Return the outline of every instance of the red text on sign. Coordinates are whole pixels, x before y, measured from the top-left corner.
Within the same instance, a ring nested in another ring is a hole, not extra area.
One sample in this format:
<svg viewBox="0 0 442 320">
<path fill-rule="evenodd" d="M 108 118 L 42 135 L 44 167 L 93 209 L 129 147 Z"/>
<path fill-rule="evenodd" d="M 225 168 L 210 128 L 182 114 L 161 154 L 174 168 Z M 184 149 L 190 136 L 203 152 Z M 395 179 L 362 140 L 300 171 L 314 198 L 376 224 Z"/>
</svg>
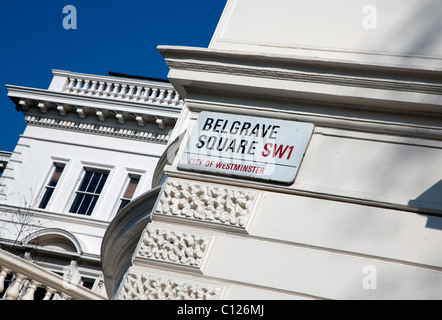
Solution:
<svg viewBox="0 0 442 320">
<path fill-rule="evenodd" d="M 294 147 L 295 146 L 283 145 L 282 144 L 278 145 L 279 144 L 266 143 L 264 146 L 264 151 L 262 152 L 262 156 L 267 157 L 271 156 L 270 157 L 282 159 L 284 156 L 288 160 L 289 160 L 292 154 Z"/>
</svg>

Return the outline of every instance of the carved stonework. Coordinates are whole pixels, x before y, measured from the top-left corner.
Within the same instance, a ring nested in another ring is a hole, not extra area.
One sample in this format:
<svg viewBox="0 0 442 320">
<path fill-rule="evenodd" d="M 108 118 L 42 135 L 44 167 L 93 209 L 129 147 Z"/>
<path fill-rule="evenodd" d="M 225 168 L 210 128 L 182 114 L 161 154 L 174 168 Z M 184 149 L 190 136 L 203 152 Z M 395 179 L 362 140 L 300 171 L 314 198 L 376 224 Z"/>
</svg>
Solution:
<svg viewBox="0 0 442 320">
<path fill-rule="evenodd" d="M 199 268 L 201 267 L 201 263 L 209 243 L 210 238 L 184 233 L 166 230 L 155 229 L 150 225 L 148 225 L 139 250 L 137 255 L 142 258 L 146 258 L 158 261 L 163 261 Z"/>
<path fill-rule="evenodd" d="M 28 124 L 55 128 L 59 128 L 64 130 L 79 131 L 103 135 L 106 135 L 136 140 L 152 141 L 164 144 L 168 143 L 169 135 L 165 134 L 132 129 L 125 129 L 108 126 L 87 124 L 79 121 L 73 121 L 53 119 L 44 117 L 34 116 L 29 115 L 24 118 Z"/>
<path fill-rule="evenodd" d="M 186 283 L 169 279 L 147 275 L 141 275 L 133 273 L 129 273 L 124 284 L 118 299 L 121 300 L 211 300 L 218 299 L 221 292 L 221 288 L 213 288 L 195 284 Z"/>
<path fill-rule="evenodd" d="M 205 185 L 198 185 L 169 179 L 166 183 L 162 194 L 156 208 L 156 213 L 181 217 L 185 218 L 217 223 L 245 228 L 247 222 L 255 201 L 257 197 L 257 193 L 252 192 Z"/>
</svg>

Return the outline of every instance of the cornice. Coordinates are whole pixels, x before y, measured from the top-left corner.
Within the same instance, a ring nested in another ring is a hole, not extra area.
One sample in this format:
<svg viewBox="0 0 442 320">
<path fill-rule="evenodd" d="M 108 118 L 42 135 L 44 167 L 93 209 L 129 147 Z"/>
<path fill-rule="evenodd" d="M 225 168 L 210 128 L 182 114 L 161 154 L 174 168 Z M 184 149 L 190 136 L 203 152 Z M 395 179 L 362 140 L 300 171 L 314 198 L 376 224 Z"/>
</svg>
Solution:
<svg viewBox="0 0 442 320">
<path fill-rule="evenodd" d="M 283 69 L 298 68 L 305 68 L 311 70 L 317 70 L 324 69 L 346 72 L 354 72 L 370 74 L 387 74 L 401 76 L 409 78 L 430 78 L 439 79 L 442 75 L 442 70 L 435 70 L 431 68 L 416 67 L 416 66 L 411 67 L 405 64 L 387 65 L 383 63 L 376 64 L 360 61 L 360 62 L 341 60 L 337 60 L 315 57 L 261 53 L 205 48 L 161 45 L 156 48 L 162 54 L 166 61 L 173 60 L 201 61 L 220 62 L 226 64 L 238 64 L 254 66 L 258 68 L 265 66 L 278 67 Z"/>
<path fill-rule="evenodd" d="M 274 69 L 270 67 L 262 67 L 234 65 L 224 65 L 221 63 L 202 64 L 194 62 L 176 61 L 170 61 L 169 66 L 174 69 L 187 70 L 224 74 L 228 74 L 240 76 L 255 77 L 279 80 L 321 83 L 342 86 L 389 90 L 423 93 L 430 94 L 442 94 L 442 85 L 429 83 L 395 80 L 391 80 L 365 76 L 360 77 L 347 75 L 333 74 L 325 74 L 310 72 L 299 70 L 288 70 Z"/>
<path fill-rule="evenodd" d="M 27 124 L 36 126 L 73 131 L 102 135 L 135 140 L 139 140 L 167 144 L 170 136 L 169 136 L 168 132 L 162 133 L 139 129 L 119 128 L 113 125 L 99 125 L 89 124 L 81 121 L 65 120 L 54 119 L 49 117 L 41 116 L 28 115 L 24 117 Z"/>
<path fill-rule="evenodd" d="M 221 95 L 246 95 L 252 99 L 263 98 L 290 101 L 296 100 L 322 104 L 326 103 L 331 106 L 371 110 L 377 112 L 404 112 L 442 116 L 442 71 L 437 71 L 404 66 L 391 66 L 329 60 L 292 56 L 287 56 L 246 53 L 208 49 L 180 47 L 161 46 L 157 47 L 171 69 L 168 78 L 182 96 L 189 100 L 189 93 L 203 91 Z"/>
<path fill-rule="evenodd" d="M 8 162 L 10 159 L 12 155 L 12 152 L 2 151 L 0 151 L 0 162 Z"/>
<path fill-rule="evenodd" d="M 255 189 L 257 193 L 261 191 L 270 192 L 314 198 L 360 205 L 380 208 L 400 211 L 438 217 L 442 217 L 442 210 L 414 206 L 383 201 L 384 200 L 368 199 L 363 196 L 339 194 L 324 191 L 320 189 L 316 190 L 307 190 L 304 185 L 293 186 L 295 187 L 277 185 L 270 183 L 215 175 L 210 175 L 186 171 L 179 171 L 171 165 L 167 165 L 164 170 L 169 179 L 192 181 L 198 181 L 198 183 L 218 184 L 222 184 L 227 187 L 232 188 L 243 188 L 246 183 L 247 187 Z"/>
<path fill-rule="evenodd" d="M 106 230 L 109 225 L 109 221 L 99 220 L 86 216 L 52 212 L 39 209 L 28 208 L 15 206 L 2 203 L 0 205 L 0 213 L 4 213 L 18 215 L 22 214 L 31 215 L 36 219 L 46 220 L 51 221 L 56 221 L 66 223 L 70 223 L 78 225 L 82 225 L 102 230 Z M 10 221 L 1 219 L 0 221 L 6 222 Z"/>
<path fill-rule="evenodd" d="M 28 88 L 18 86 L 6 85 L 8 91 L 8 95 L 16 105 L 18 110 L 23 112 L 27 111 L 31 108 L 39 108 L 42 113 L 46 113 L 50 110 L 57 110 L 62 115 L 66 115 L 70 113 L 77 113 L 79 117 L 83 118 L 89 115 L 94 115 L 98 117 L 103 121 L 110 117 L 118 117 L 120 114 L 122 119 L 131 115 L 133 118 L 150 116 L 160 118 L 168 117 L 177 119 L 182 108 L 179 107 L 161 106 L 145 104 L 129 101 L 120 101 L 113 99 L 102 98 L 85 96 L 51 91 L 43 89 Z"/>
</svg>

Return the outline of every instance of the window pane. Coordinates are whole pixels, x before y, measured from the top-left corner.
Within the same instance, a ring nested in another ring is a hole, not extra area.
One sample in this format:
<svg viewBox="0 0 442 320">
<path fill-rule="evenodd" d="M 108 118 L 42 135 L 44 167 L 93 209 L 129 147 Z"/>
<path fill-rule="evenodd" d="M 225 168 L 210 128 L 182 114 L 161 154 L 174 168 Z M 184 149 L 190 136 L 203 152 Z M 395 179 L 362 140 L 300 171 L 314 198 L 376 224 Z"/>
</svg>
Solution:
<svg viewBox="0 0 442 320">
<path fill-rule="evenodd" d="M 92 177 L 86 191 L 91 193 L 95 193 L 97 186 L 101 177 L 101 173 L 95 172 L 93 172 Z"/>
<path fill-rule="evenodd" d="M 86 189 L 88 186 L 90 181 L 93 174 L 93 172 L 91 171 L 86 171 L 85 175 L 84 176 L 83 180 L 80 186 L 79 191 L 86 191 Z"/>
<path fill-rule="evenodd" d="M 101 173 L 101 179 L 99 183 L 95 192 L 95 193 L 100 194 L 102 190 L 107 179 L 108 174 L 106 173 Z"/>
<path fill-rule="evenodd" d="M 78 193 L 76 196 L 74 201 L 70 210 L 71 213 L 77 213 L 78 209 L 80 206 L 84 197 L 84 194 Z"/>
<path fill-rule="evenodd" d="M 49 183 L 49 186 L 53 186 L 55 187 L 57 183 L 58 182 L 62 172 L 63 172 L 64 167 L 56 164 L 54 172 L 51 179 Z"/>
<path fill-rule="evenodd" d="M 124 192 L 123 198 L 128 199 L 132 199 L 134 193 L 136 189 L 139 182 L 140 178 L 136 177 L 131 177 L 127 188 L 125 194 Z"/>
<path fill-rule="evenodd" d="M 40 210 L 41 209 L 45 209 L 51 197 L 54 190 L 54 188 L 50 187 L 46 187 L 46 190 L 44 195 L 39 205 Z"/>
<path fill-rule="evenodd" d="M 54 164 L 54 167 L 52 175 L 46 186 L 46 189 L 38 208 L 43 209 L 45 209 L 47 206 L 57 184 L 60 178 L 64 168 L 64 165 Z"/>
<path fill-rule="evenodd" d="M 86 170 L 82 181 L 78 190 L 74 201 L 71 207 L 70 212 L 84 215 L 91 215 L 97 202 L 99 194 L 100 194 L 106 181 L 108 174 L 107 172 L 94 171 L 90 170 Z"/>
<path fill-rule="evenodd" d="M 82 277 L 82 286 L 88 288 L 88 289 L 92 289 L 95 282 L 95 280 L 90 278 L 86 278 Z"/>
<path fill-rule="evenodd" d="M 82 214 L 87 214 L 89 210 L 89 208 L 94 197 L 94 196 L 86 194 L 85 196 L 84 194 L 83 200 L 77 212 L 77 213 Z"/>
<path fill-rule="evenodd" d="M 86 213 L 86 215 L 91 215 L 97 201 L 98 200 L 98 196 L 93 196 L 93 198 Z"/>
<path fill-rule="evenodd" d="M 121 200 L 121 201 L 118 211 L 124 208 L 130 201 L 131 200 L 123 200 L 125 199 Z"/>
</svg>

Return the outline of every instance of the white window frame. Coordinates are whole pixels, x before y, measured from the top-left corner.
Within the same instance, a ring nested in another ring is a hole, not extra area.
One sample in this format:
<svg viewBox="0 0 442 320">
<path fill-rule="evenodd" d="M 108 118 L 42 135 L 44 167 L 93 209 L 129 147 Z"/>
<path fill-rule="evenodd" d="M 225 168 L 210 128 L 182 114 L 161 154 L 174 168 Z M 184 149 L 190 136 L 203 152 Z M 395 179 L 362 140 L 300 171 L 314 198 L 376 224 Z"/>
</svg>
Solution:
<svg viewBox="0 0 442 320">
<path fill-rule="evenodd" d="M 43 178 L 39 181 L 37 185 L 41 185 L 38 193 L 38 197 L 34 198 L 34 202 L 32 203 L 32 207 L 39 210 L 50 211 L 51 207 L 52 207 L 54 202 L 57 198 L 58 190 L 62 187 L 60 187 L 63 183 L 64 179 L 67 174 L 68 168 L 70 163 L 70 159 L 56 157 L 52 157 L 50 162 L 45 170 L 46 173 Z M 56 165 L 62 165 L 64 168 L 51 196 L 45 208 L 39 208 L 40 205 L 46 192 L 47 187 L 53 175 L 54 171 Z"/>
<path fill-rule="evenodd" d="M 65 212 L 70 215 L 73 215 L 77 217 L 95 217 L 101 205 L 102 200 L 107 192 L 108 188 L 111 183 L 113 172 L 114 166 L 110 165 L 102 164 L 93 162 L 81 161 L 81 169 L 73 190 L 71 191 L 71 195 L 66 207 Z M 94 171 L 103 172 L 107 172 L 108 174 L 106 181 L 100 193 L 92 211 L 90 215 L 76 213 L 74 212 L 70 212 L 76 199 L 77 193 L 85 176 L 87 170 Z"/>
<path fill-rule="evenodd" d="M 120 206 L 121 202 L 124 198 L 124 192 L 125 194 L 127 188 L 130 181 L 130 177 L 133 176 L 139 177 L 139 181 L 133 195 L 131 200 L 135 198 L 140 194 L 139 190 L 140 190 L 143 183 L 146 175 L 146 171 L 137 169 L 130 168 L 126 168 L 124 183 L 121 188 L 118 199 L 115 204 L 114 207 L 113 212 L 113 216 L 117 215 L 119 211 Z"/>
</svg>

